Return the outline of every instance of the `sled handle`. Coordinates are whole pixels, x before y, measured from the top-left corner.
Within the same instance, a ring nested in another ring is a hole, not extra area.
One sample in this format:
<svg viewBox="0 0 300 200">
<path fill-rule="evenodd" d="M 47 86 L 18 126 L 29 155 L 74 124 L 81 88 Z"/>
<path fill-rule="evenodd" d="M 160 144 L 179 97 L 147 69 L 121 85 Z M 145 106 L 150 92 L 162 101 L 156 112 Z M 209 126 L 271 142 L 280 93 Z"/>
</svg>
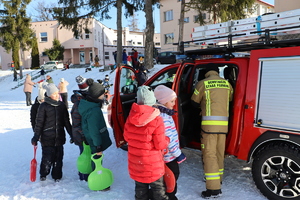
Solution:
<svg viewBox="0 0 300 200">
<path fill-rule="evenodd" d="M 34 145 L 34 158 L 36 158 L 36 155 L 37 145 Z"/>
</svg>

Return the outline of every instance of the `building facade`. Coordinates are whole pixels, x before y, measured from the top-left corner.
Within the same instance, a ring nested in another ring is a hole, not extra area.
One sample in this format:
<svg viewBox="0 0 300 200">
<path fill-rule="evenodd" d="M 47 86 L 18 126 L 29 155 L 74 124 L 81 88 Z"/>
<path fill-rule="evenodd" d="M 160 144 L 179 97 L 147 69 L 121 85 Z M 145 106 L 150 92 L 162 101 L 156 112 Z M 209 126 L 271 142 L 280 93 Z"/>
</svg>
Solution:
<svg viewBox="0 0 300 200">
<path fill-rule="evenodd" d="M 177 46 L 172 44 L 178 42 L 179 26 L 180 11 L 181 5 L 181 0 L 161 0 L 160 15 L 160 24 L 161 30 L 160 28 L 161 40 L 161 51 L 177 51 Z M 200 26 L 198 23 L 195 23 L 196 18 L 198 17 L 198 13 L 194 10 L 190 10 L 184 14 L 184 28 L 183 41 L 191 41 L 191 33 L 193 32 L 193 28 Z M 267 13 L 274 12 L 274 6 L 265 2 L 260 0 L 256 0 L 254 7 L 256 11 L 247 17 L 252 17 L 261 15 Z M 208 21 L 212 17 L 209 13 L 205 13 L 204 16 Z M 185 46 L 185 50 L 193 47 Z M 188 1 L 190 0 L 185 0 Z"/>
<path fill-rule="evenodd" d="M 276 13 L 279 12 L 287 11 L 296 9 L 300 9 L 300 1 L 298 0 L 287 0 L 289 1 L 283 0 L 275 0 L 275 11 Z"/>
<path fill-rule="evenodd" d="M 88 25 L 90 33 L 85 34 L 81 37 L 75 37 L 72 31 L 65 28 L 60 28 L 58 21 L 52 21 L 32 22 L 31 27 L 34 31 L 38 41 L 38 46 L 40 57 L 40 65 L 50 60 L 49 59 L 44 50 L 52 47 L 52 43 L 55 38 L 58 39 L 65 50 L 63 64 L 69 64 L 89 66 L 93 62 L 96 55 L 99 57 L 99 65 L 106 65 L 115 64 L 113 53 L 117 50 L 117 31 L 107 27 L 95 19 L 91 19 Z M 144 54 L 145 36 L 144 32 L 137 32 L 129 31 L 129 27 L 124 27 L 122 33 L 122 47 L 126 49 L 130 56 L 132 48 L 136 49 L 140 54 Z M 12 57 L 10 52 L 8 53 L 0 46 L 0 62 L 2 70 L 9 69 Z M 27 51 L 20 51 L 20 63 L 25 69 L 29 69 L 31 66 L 31 50 Z M 159 34 L 155 34 L 154 37 L 155 47 L 160 49 L 160 38 Z"/>
</svg>

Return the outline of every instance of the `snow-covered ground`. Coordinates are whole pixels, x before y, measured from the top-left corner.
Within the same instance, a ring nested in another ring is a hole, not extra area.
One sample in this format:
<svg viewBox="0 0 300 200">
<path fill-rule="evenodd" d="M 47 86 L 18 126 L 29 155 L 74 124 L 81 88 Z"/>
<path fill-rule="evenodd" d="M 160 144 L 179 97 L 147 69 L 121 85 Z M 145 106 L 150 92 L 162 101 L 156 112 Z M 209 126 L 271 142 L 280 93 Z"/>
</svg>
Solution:
<svg viewBox="0 0 300 200">
<path fill-rule="evenodd" d="M 104 162 L 103 166 L 112 170 L 114 177 L 114 182 L 109 191 L 91 191 L 88 187 L 87 182 L 79 180 L 76 167 L 76 161 L 79 154 L 79 148 L 73 144 L 66 143 L 64 146 L 64 156 L 63 177 L 61 181 L 56 183 L 48 175 L 46 182 L 39 182 L 39 173 L 37 173 L 37 182 L 30 182 L 29 177 L 29 170 L 30 162 L 33 157 L 33 147 L 31 144 L 31 140 L 33 133 L 30 122 L 30 106 L 26 106 L 23 86 L 13 90 L 10 89 L 16 86 L 16 82 L 13 82 L 13 76 L 11 71 L 0 71 L 0 170 L 0 200 L 36 200 L 40 199 L 55 200 L 77 200 L 86 199 L 109 200 L 130 200 L 134 199 L 134 181 L 129 177 L 127 167 L 127 152 L 117 148 L 114 143 L 105 153 Z M 218 199 L 223 200 L 264 200 L 266 199 L 257 189 L 252 179 L 251 172 L 251 166 L 244 161 L 228 156 L 225 160 L 225 170 L 222 188 L 223 196 Z M 179 166 L 181 172 L 178 183 L 178 191 L 177 195 L 179 200 L 192 200 L 201 199 L 200 195 L 201 191 L 205 190 L 205 184 L 202 180 L 203 176 L 203 168 L 200 160 L 201 152 L 196 150 L 186 149 L 182 149 L 188 159 Z M 114 73 L 110 74 L 106 71 L 102 72 L 94 68 L 87 73 L 82 69 L 70 69 L 65 71 L 57 70 L 50 73 L 56 85 L 62 77 L 69 82 L 68 90 L 69 98 L 74 90 L 78 88 L 75 77 L 81 75 L 87 78 L 100 79 L 104 79 L 105 75 L 109 74 L 111 83 L 114 83 Z M 40 143 L 37 150 L 38 172 L 41 158 L 41 148 Z M 151 75 L 166 65 L 156 65 L 151 71 Z M 33 88 L 32 102 L 37 95 L 37 88 Z M 111 138 L 114 141 L 112 129 L 108 126 Z M 35 73 L 38 71 L 25 70 L 24 75 L 31 72 Z M 107 113 L 105 106 L 103 112 L 107 119 Z M 69 102 L 70 109 L 73 103 Z M 37 82 L 39 78 L 32 81 Z"/>
</svg>

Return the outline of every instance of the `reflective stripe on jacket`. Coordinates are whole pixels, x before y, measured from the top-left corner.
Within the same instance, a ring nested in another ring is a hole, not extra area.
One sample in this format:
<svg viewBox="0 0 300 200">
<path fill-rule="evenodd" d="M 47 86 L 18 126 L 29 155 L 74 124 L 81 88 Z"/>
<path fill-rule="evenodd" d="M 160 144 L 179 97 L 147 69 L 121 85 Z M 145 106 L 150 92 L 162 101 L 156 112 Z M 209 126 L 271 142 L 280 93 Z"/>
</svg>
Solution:
<svg viewBox="0 0 300 200">
<path fill-rule="evenodd" d="M 205 74 L 206 79 L 199 81 L 196 86 L 192 98 L 193 101 L 199 104 L 201 109 L 202 121 L 201 126 L 203 131 L 207 133 L 228 133 L 228 121 L 229 107 L 229 103 L 232 99 L 233 90 L 232 87 L 228 81 L 220 77 L 216 71 L 210 71 Z"/>
</svg>

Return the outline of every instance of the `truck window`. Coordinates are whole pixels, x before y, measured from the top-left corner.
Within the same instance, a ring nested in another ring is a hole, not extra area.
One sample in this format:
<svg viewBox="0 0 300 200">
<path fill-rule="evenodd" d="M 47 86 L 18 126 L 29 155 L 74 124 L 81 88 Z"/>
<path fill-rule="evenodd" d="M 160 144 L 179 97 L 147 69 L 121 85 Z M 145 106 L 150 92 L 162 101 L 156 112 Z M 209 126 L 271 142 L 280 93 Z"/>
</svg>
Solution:
<svg viewBox="0 0 300 200">
<path fill-rule="evenodd" d="M 126 68 L 122 68 L 121 72 L 120 81 L 120 91 L 118 91 L 122 94 L 129 94 L 136 93 L 138 85 L 138 83 L 135 76 L 134 72 L 131 70 Z"/>
<path fill-rule="evenodd" d="M 236 65 L 232 64 L 224 64 L 218 63 L 219 71 L 220 78 L 221 77 L 225 79 L 231 84 L 234 89 L 237 78 L 238 68 Z M 206 70 L 205 65 L 198 65 L 195 70 L 193 82 L 193 88 L 191 89 L 194 89 L 197 83 L 205 78 L 205 76 Z"/>
<path fill-rule="evenodd" d="M 154 88 L 158 85 L 161 85 L 162 84 L 170 88 L 172 88 L 173 82 L 174 81 L 177 69 L 178 68 L 175 68 L 171 69 L 165 72 L 158 76 L 156 80 L 155 80 L 149 85 L 153 88 Z"/>
</svg>

